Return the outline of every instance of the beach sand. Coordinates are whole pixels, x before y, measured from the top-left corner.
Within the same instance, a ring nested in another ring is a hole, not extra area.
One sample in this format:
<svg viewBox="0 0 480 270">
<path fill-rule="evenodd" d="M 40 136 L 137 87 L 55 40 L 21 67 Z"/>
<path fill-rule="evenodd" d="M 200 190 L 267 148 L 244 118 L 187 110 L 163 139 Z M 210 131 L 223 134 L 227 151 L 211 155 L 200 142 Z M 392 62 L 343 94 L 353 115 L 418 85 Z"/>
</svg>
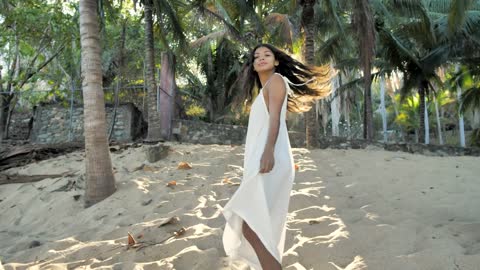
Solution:
<svg viewBox="0 0 480 270">
<path fill-rule="evenodd" d="M 146 162 L 144 146 L 111 153 L 118 190 L 107 199 L 89 208 L 84 208 L 84 153 L 80 151 L 10 170 L 5 172 L 31 175 L 74 173 L 70 176 L 32 183 L 0 185 L 0 268 L 11 269 L 170 269 L 184 270 L 249 269 L 244 263 L 236 262 L 231 265 L 222 248 L 222 235 L 225 222 L 221 210 L 239 185 L 242 175 L 244 146 L 202 145 L 167 143 L 171 148 L 168 157 L 155 163 Z M 370 147 L 362 150 L 312 150 L 293 148 L 294 158 L 298 168 L 291 196 L 286 243 L 283 265 L 286 270 L 360 270 L 480 270 L 480 157 L 434 157 L 387 151 Z M 137 246 L 127 246 L 128 231 L 137 239 Z M 193 167 L 189 170 L 177 169 L 179 162 L 187 162 Z M 185 234 L 174 235 L 182 228 L 186 228 Z M 166 187 L 169 181 L 176 181 L 176 186 Z M 177 216 L 177 222 L 167 222 Z"/>
</svg>

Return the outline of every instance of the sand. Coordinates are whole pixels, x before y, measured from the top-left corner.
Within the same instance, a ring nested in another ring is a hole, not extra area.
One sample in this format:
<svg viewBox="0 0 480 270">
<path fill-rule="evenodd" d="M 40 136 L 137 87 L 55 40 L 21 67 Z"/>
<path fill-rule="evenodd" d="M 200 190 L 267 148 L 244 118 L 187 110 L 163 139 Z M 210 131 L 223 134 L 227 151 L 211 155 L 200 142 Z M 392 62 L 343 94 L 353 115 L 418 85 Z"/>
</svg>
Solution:
<svg viewBox="0 0 480 270">
<path fill-rule="evenodd" d="M 168 157 L 153 164 L 146 161 L 143 147 L 112 153 L 118 190 L 107 199 L 87 209 L 83 207 L 83 189 L 84 153 L 77 152 L 7 171 L 7 173 L 38 174 L 74 173 L 74 176 L 44 180 L 33 183 L 0 185 L 0 268 L 11 269 L 151 269 L 204 270 L 249 269 L 240 262 L 230 263 L 222 248 L 223 217 L 220 212 L 241 181 L 244 146 L 199 145 L 167 143 L 172 147 Z M 357 270 L 361 269 L 382 270 L 480 270 L 480 157 L 433 157 L 369 148 L 362 150 L 311 150 L 294 148 L 294 159 L 299 168 L 293 188 L 288 218 L 288 228 L 283 265 L 286 270 Z M 128 231 L 137 239 L 137 246 L 127 246 Z M 189 170 L 177 170 L 178 162 L 188 162 L 193 167 Z M 178 217 L 178 221 L 171 224 L 163 224 L 173 217 Z M 178 236 L 173 234 L 184 227 L 186 232 Z M 167 187 L 168 181 L 176 181 L 177 186 Z"/>
</svg>

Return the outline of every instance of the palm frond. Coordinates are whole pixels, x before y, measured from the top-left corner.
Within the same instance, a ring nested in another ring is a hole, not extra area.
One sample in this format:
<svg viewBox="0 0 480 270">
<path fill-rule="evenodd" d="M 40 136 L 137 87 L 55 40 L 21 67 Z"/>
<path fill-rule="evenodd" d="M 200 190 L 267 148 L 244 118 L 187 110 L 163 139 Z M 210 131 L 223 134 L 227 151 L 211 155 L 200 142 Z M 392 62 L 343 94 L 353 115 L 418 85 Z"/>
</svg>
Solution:
<svg viewBox="0 0 480 270">
<path fill-rule="evenodd" d="M 293 39 L 292 32 L 293 32 L 291 24 L 288 15 L 284 14 L 274 13 L 270 13 L 265 19 L 265 25 L 271 34 L 270 33 L 270 37 L 277 37 L 276 41 L 283 45 L 287 45 L 291 52 L 293 49 Z M 285 46 L 280 46 L 283 47 Z"/>
<path fill-rule="evenodd" d="M 205 1 L 201 0 L 197 0 L 192 3 L 192 7 L 193 7 L 204 17 L 212 19 L 221 23 L 225 26 L 229 34 L 230 35 L 236 40 L 247 46 L 249 45 L 247 42 L 234 25 L 230 23 L 224 18 L 213 10 L 209 8 L 205 7 Z"/>
<path fill-rule="evenodd" d="M 451 7 L 452 1 L 453 0 L 424 0 L 424 5 L 430 13 L 431 12 L 442 14 L 444 15 L 449 13 Z"/>
<path fill-rule="evenodd" d="M 344 32 L 344 22 L 340 19 L 339 10 L 339 4 L 337 0 L 327 0 L 323 2 L 327 7 L 327 9 L 331 15 L 334 19 L 336 28 L 337 28 L 342 35 Z"/>
<path fill-rule="evenodd" d="M 449 54 L 449 47 L 448 45 L 445 45 L 437 47 L 430 51 L 423 57 L 420 60 L 422 72 L 426 74 L 428 76 L 433 76 L 435 73 L 436 68 L 437 68 L 446 62 L 448 58 Z"/>
<path fill-rule="evenodd" d="M 466 13 L 469 8 L 472 4 L 474 0 L 453 0 L 451 5 L 449 14 L 448 18 L 449 32 L 451 34 L 456 33 L 459 29 L 461 27 L 464 25 L 466 18 Z"/>
<path fill-rule="evenodd" d="M 476 87 L 475 87 L 468 89 L 462 93 L 460 101 L 460 111 L 463 113 L 467 112 L 465 111 L 476 109 L 474 108 L 480 109 L 480 88 Z"/>
<path fill-rule="evenodd" d="M 405 61 L 409 61 L 414 63 L 418 66 L 422 66 L 421 65 L 417 58 L 412 52 L 409 48 L 415 48 L 411 43 L 410 45 L 408 40 L 401 40 L 385 29 L 381 29 L 379 32 L 379 35 L 382 40 L 383 48 L 383 55 L 385 55 L 385 59 L 389 59 L 390 62 L 395 66 L 400 68 L 405 65 Z M 407 49 L 406 44 L 408 47 Z"/>
<path fill-rule="evenodd" d="M 316 62 L 321 63 L 326 63 L 332 60 L 336 62 L 340 59 L 334 59 L 337 57 L 343 57 L 342 53 L 344 50 L 343 51 L 344 46 L 343 39 L 343 35 L 339 33 L 331 37 L 327 40 L 320 46 L 315 54 Z"/>
<path fill-rule="evenodd" d="M 222 31 L 217 31 L 201 37 L 190 43 L 190 47 L 193 48 L 197 48 L 204 45 L 205 43 L 215 39 L 221 38 L 225 36 L 226 35 L 226 31 L 224 30 L 220 30 Z"/>
<path fill-rule="evenodd" d="M 158 17 L 162 18 L 162 15 L 165 15 L 170 23 L 170 28 L 174 36 L 180 43 L 180 47 L 185 48 L 187 44 L 184 32 L 185 33 L 180 20 L 177 15 L 177 12 L 174 7 L 170 4 L 168 0 L 154 0 L 154 7 L 155 7 L 154 11 Z M 161 20 L 159 20 L 160 26 L 162 26 Z"/>
</svg>

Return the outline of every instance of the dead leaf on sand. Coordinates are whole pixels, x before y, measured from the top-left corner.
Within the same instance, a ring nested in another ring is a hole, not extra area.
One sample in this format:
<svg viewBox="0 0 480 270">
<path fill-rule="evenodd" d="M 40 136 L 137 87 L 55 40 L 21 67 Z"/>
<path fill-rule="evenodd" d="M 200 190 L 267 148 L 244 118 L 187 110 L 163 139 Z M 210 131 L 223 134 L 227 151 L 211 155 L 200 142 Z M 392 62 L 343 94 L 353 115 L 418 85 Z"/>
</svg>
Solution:
<svg viewBox="0 0 480 270">
<path fill-rule="evenodd" d="M 232 184 L 233 182 L 228 178 L 224 178 L 222 182 L 222 183 L 227 184 Z"/>
<path fill-rule="evenodd" d="M 174 180 L 169 182 L 165 185 L 168 187 L 171 187 L 172 188 L 177 185 L 177 182 Z"/>
<path fill-rule="evenodd" d="M 237 183 L 236 183 L 232 181 L 228 178 L 224 178 L 222 181 L 223 184 L 229 184 L 234 186 L 239 185 L 241 184 Z"/>
<path fill-rule="evenodd" d="M 177 169 L 186 170 L 192 169 L 192 167 L 189 163 L 185 162 L 180 162 L 178 165 Z"/>
<path fill-rule="evenodd" d="M 137 243 L 135 239 L 130 232 L 127 232 L 128 236 L 127 241 L 128 246 L 134 247 L 133 246 Z"/>
<path fill-rule="evenodd" d="M 294 167 L 297 172 L 299 169 L 299 165 L 295 164 Z"/>
</svg>

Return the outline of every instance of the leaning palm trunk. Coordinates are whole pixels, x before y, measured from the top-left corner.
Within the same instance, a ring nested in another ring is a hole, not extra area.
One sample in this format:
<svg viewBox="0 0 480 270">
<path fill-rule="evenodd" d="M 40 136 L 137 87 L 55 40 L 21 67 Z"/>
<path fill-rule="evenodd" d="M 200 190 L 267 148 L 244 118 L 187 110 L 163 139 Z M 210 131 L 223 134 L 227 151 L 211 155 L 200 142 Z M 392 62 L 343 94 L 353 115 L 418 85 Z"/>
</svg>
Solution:
<svg viewBox="0 0 480 270">
<path fill-rule="evenodd" d="M 106 121 L 104 99 L 102 88 L 101 47 L 100 48 L 99 24 L 97 14 L 97 0 L 80 0 L 80 24 L 81 46 L 81 57 L 82 83 L 84 103 L 84 126 L 85 142 L 86 164 L 86 180 L 85 203 L 87 207 L 100 201 L 111 195 L 115 190 L 115 180 L 113 175 L 111 159 L 109 153 L 106 130 Z"/>
<path fill-rule="evenodd" d="M 305 33 L 305 45 L 304 50 L 305 60 L 308 65 L 314 65 L 314 20 L 314 8 L 315 0 L 306 0 L 303 2 L 302 19 L 302 23 Z M 313 148 L 318 147 L 319 143 L 319 130 L 318 121 L 316 120 L 316 116 L 315 109 L 311 109 L 311 110 L 305 113 L 306 139 L 306 146 L 309 148 Z"/>
</svg>

